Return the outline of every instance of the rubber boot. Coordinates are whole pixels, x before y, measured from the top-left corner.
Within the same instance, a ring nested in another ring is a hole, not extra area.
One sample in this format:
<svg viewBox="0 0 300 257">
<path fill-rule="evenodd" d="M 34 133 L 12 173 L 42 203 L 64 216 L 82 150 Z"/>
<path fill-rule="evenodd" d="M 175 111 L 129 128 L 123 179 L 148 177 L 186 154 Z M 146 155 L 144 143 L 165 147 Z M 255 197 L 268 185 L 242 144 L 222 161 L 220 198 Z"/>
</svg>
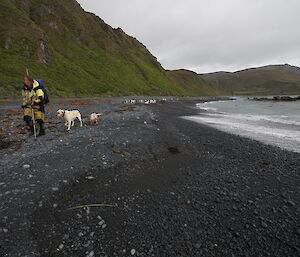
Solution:
<svg viewBox="0 0 300 257">
<path fill-rule="evenodd" d="M 34 134 L 34 129 L 31 117 L 27 116 L 26 117 L 25 115 L 24 120 L 28 126 L 30 130 L 30 132 L 29 136 L 33 136 Z"/>
<path fill-rule="evenodd" d="M 29 136 L 33 136 L 34 134 L 34 129 L 33 125 L 28 125 L 30 128 L 30 132 Z"/>
<path fill-rule="evenodd" d="M 40 125 L 40 128 L 38 136 L 44 136 L 45 134 L 44 122 L 42 120 L 38 120 L 38 124 Z"/>
</svg>

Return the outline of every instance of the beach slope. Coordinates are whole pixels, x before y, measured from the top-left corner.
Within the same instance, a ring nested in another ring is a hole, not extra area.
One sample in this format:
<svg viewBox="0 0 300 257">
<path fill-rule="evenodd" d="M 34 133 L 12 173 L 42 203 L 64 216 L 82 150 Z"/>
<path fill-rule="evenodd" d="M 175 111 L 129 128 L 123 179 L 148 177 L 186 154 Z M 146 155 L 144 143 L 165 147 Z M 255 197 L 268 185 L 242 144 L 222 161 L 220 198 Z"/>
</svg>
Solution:
<svg viewBox="0 0 300 257">
<path fill-rule="evenodd" d="M 183 256 L 300 256 L 299 239 L 299 177 L 300 155 L 237 136 L 227 134 L 206 126 L 182 119 L 181 116 L 194 115 L 199 111 L 195 109 L 196 101 L 173 101 L 151 106 L 123 106 L 118 101 L 94 102 L 79 106 L 84 116 L 94 110 L 104 113 L 99 125 L 92 126 L 87 124 L 82 128 L 76 126 L 68 133 L 61 122 L 54 117 L 54 112 L 49 114 L 48 135 L 37 140 L 26 139 L 14 149 L 2 148 L 0 159 L 0 256 Z M 61 105 L 57 103 L 52 108 L 57 109 Z"/>
</svg>

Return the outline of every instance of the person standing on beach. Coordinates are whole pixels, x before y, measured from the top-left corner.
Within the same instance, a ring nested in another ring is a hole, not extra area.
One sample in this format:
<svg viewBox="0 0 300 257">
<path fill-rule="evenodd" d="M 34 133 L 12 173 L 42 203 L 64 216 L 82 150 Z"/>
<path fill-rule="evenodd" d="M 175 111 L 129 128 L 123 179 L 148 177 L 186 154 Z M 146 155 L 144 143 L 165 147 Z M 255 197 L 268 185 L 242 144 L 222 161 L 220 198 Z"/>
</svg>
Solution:
<svg viewBox="0 0 300 257">
<path fill-rule="evenodd" d="M 34 118 L 37 123 L 38 123 L 40 128 L 38 136 L 42 136 L 45 135 L 44 122 L 45 113 L 44 98 L 44 93 L 40 86 L 38 81 L 32 79 L 29 75 L 25 75 L 24 78 L 24 84 L 22 92 L 23 102 L 22 107 L 24 111 L 24 120 L 29 127 L 32 136 L 34 133 L 34 129 L 33 118 Z M 33 113 L 34 117 L 32 117 Z"/>
</svg>

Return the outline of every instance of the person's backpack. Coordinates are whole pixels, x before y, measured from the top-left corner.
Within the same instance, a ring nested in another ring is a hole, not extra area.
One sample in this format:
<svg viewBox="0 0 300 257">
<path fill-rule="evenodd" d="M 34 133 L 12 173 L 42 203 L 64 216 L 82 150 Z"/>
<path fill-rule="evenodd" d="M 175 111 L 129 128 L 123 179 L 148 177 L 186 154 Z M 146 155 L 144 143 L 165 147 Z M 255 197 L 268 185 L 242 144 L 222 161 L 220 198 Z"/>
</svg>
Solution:
<svg viewBox="0 0 300 257">
<path fill-rule="evenodd" d="M 37 89 L 35 90 L 40 89 L 43 91 L 44 95 L 44 104 L 48 104 L 50 100 L 49 101 L 49 96 L 45 88 L 45 84 L 44 80 L 40 79 L 35 80 L 39 83 L 39 87 L 35 88 Z"/>
</svg>

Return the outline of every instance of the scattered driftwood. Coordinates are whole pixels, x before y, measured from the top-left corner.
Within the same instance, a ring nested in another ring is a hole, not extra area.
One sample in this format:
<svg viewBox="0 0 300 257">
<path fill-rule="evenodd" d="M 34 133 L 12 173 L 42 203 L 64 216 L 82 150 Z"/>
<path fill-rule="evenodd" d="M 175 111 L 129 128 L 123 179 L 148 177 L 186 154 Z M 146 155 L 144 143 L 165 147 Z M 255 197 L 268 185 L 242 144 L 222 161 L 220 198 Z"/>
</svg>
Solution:
<svg viewBox="0 0 300 257">
<path fill-rule="evenodd" d="M 65 210 L 68 210 L 66 211 L 73 210 L 86 208 L 95 207 L 116 207 L 115 205 L 107 204 L 91 204 L 87 205 L 83 205 L 71 207 Z"/>
</svg>

